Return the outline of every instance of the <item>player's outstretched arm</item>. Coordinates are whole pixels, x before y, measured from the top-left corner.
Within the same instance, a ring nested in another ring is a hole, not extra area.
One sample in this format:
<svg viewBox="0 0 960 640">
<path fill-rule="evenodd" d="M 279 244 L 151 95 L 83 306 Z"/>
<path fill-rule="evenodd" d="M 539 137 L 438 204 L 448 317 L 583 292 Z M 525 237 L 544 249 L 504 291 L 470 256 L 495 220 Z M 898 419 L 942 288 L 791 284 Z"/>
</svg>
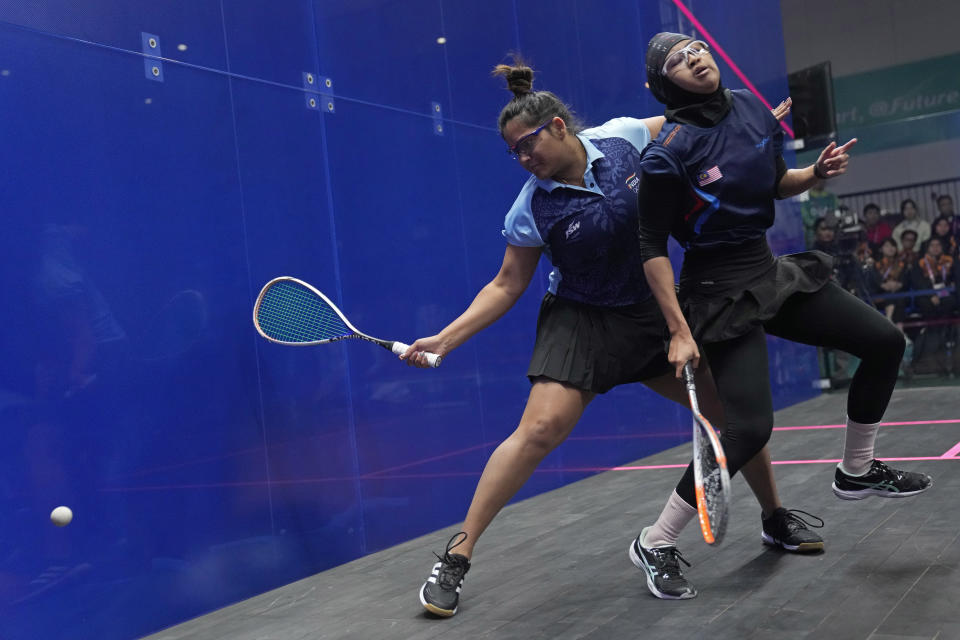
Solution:
<svg viewBox="0 0 960 640">
<path fill-rule="evenodd" d="M 837 146 L 836 142 L 831 142 L 821 153 L 816 162 L 812 165 L 803 169 L 788 169 L 781 179 L 777 187 L 777 195 L 781 198 L 788 198 L 799 194 L 809 189 L 818 181 L 835 177 L 841 175 L 846 172 L 850 157 L 848 152 L 856 143 L 858 139 L 854 138 L 841 146 Z"/>
<path fill-rule="evenodd" d="M 504 256 L 500 271 L 494 279 L 482 288 L 466 311 L 436 335 L 418 339 L 399 357 L 411 365 L 423 368 L 429 367 L 422 352 L 431 352 L 444 357 L 471 337 L 497 320 L 513 306 L 526 289 L 536 270 L 542 250 L 541 247 L 522 247 L 508 244 Z"/>
</svg>

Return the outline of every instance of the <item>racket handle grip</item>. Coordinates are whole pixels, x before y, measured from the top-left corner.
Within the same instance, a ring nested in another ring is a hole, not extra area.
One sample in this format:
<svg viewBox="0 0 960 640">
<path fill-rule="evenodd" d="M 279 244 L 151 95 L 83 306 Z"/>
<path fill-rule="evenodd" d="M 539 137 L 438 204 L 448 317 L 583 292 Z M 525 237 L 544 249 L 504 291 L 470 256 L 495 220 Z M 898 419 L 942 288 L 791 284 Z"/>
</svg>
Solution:
<svg viewBox="0 0 960 640">
<path fill-rule="evenodd" d="M 427 362 L 430 367 L 436 368 L 441 364 L 442 356 L 429 352 L 424 352 Z M 409 345 L 399 342 L 394 342 L 391 349 L 394 354 L 399 355 L 403 354 L 409 347 Z"/>
<path fill-rule="evenodd" d="M 694 373 L 692 363 L 689 361 L 685 363 L 683 369 L 683 373 L 686 384 L 689 389 L 694 388 Z"/>
</svg>

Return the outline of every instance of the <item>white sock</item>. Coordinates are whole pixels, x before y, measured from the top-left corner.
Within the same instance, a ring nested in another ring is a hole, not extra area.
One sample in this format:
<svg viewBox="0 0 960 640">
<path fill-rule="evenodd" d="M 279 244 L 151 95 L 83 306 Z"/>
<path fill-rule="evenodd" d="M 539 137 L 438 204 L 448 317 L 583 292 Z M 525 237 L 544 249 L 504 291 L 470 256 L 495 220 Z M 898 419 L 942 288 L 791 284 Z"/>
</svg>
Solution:
<svg viewBox="0 0 960 640">
<path fill-rule="evenodd" d="M 680 533 L 685 527 L 697 514 L 697 509 L 684 501 L 674 490 L 656 522 L 642 531 L 640 543 L 645 548 L 650 548 L 670 546 L 675 546 Z"/>
<path fill-rule="evenodd" d="M 848 417 L 845 440 L 843 457 L 840 464 L 841 470 L 850 475 L 859 476 L 868 472 L 874 457 L 874 447 L 878 428 L 880 423 L 868 424 L 857 423 Z"/>
</svg>

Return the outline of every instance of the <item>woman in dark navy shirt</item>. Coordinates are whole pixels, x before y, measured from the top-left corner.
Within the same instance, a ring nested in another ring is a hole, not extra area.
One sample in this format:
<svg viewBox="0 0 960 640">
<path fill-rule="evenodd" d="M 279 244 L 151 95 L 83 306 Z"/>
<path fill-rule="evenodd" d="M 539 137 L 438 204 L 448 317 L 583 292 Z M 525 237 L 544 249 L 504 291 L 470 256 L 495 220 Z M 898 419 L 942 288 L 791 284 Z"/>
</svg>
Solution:
<svg viewBox="0 0 960 640">
<path fill-rule="evenodd" d="M 463 576 L 469 568 L 475 543 L 496 515 L 528 479 L 542 459 L 567 437 L 592 399 L 617 385 L 639 381 L 663 396 L 686 405 L 685 388 L 674 379 L 664 349 L 665 321 L 647 285 L 637 243 L 638 215 L 636 193 L 641 152 L 661 128 L 664 118 L 616 118 L 594 128 L 582 129 L 569 110 L 552 92 L 532 90 L 533 71 L 524 65 L 497 67 L 515 96 L 499 116 L 499 128 L 512 156 L 531 174 L 507 214 L 502 232 L 507 244 L 500 273 L 482 289 L 464 313 L 436 335 L 416 340 L 402 357 L 415 366 L 426 366 L 420 352 L 429 351 L 445 356 L 507 312 L 526 289 L 543 254 L 554 266 L 538 319 L 535 345 L 528 372 L 532 387 L 517 429 L 496 449 L 485 466 L 460 534 L 452 539 L 419 593 L 422 606 L 437 615 L 450 616 L 456 613 Z M 765 449 L 750 462 L 745 476 L 766 511 L 779 513 L 777 522 L 794 537 L 823 545 L 818 535 L 791 520 L 779 503 L 768 456 Z M 705 402 L 715 417 L 721 414 L 714 390 Z M 713 383 L 704 370 L 704 390 L 713 391 Z"/>
<path fill-rule="evenodd" d="M 681 34 L 660 33 L 650 41 L 646 62 L 648 83 L 657 100 L 665 104 L 667 121 L 655 142 L 646 148 L 641 164 L 639 195 L 641 247 L 648 282 L 665 316 L 671 337 L 668 357 L 678 376 L 685 362 L 699 360 L 698 342 L 708 357 L 725 412 L 725 429 L 721 438 L 732 474 L 764 447 L 774 426 L 766 346 L 766 334 L 846 351 L 862 359 L 849 389 L 846 440 L 843 459 L 836 469 L 833 490 L 840 499 L 859 499 L 869 496 L 900 497 L 925 491 L 932 483 L 927 475 L 893 470 L 873 457 L 876 430 L 892 393 L 904 347 L 904 337 L 886 318 L 830 281 L 832 260 L 820 251 L 774 258 L 764 236 L 774 219 L 774 199 L 790 197 L 809 189 L 816 181 L 845 173 L 852 140 L 839 148 L 832 142 L 809 168 L 788 170 L 781 156 L 783 131 L 761 102 L 748 92 L 726 90 L 706 44 Z M 696 512 L 692 468 L 688 469 L 656 525 L 643 530 L 630 550 L 635 562 L 650 573 L 654 556 L 675 553 L 676 536 Z M 666 247 L 668 235 L 673 235 L 685 250 L 677 297 Z"/>
</svg>

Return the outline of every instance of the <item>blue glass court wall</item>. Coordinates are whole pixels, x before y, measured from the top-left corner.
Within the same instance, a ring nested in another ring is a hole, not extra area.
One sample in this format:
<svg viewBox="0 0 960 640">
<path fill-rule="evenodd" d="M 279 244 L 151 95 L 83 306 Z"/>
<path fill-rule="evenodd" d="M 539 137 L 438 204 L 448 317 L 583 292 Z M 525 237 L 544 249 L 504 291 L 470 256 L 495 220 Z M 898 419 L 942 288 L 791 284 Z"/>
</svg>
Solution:
<svg viewBox="0 0 960 640">
<path fill-rule="evenodd" d="M 407 341 L 436 332 L 460 313 L 497 272 L 504 251 L 500 224 L 526 174 L 506 156 L 494 122 L 509 95 L 488 71 L 511 50 L 522 51 L 538 70 L 536 86 L 555 90 L 591 125 L 619 115 L 649 116 L 661 111 L 643 86 L 645 41 L 657 30 L 690 29 L 674 2 L 489 0 L 479 4 L 446 0 L 365 1 L 50 0 L 0 3 L 0 175 L 2 315 L 0 389 L 0 638 L 20 640 L 58 635 L 105 640 L 142 635 L 461 520 L 485 460 L 519 420 L 529 387 L 524 376 L 547 272 L 545 265 L 514 309 L 431 371 L 410 369 L 376 346 L 353 341 L 315 348 L 285 348 L 260 340 L 251 326 L 251 305 L 260 286 L 275 275 L 297 275 L 329 294 L 362 331 Z M 687 440 L 687 414 L 637 386 L 613 390 L 590 406 L 572 438 L 549 457 L 517 498 L 533 495 Z M 720 5 L 699 0 L 688 6 L 770 102 L 787 94 L 777 3 L 749 0 Z M 809 396 L 816 360 L 810 349 L 771 343 L 772 374 L 778 407 Z M 800 241 L 795 212 L 785 210 L 773 237 L 780 249 Z M 47 517 L 61 503 L 74 509 L 73 523 L 56 529 Z M 740 81 L 721 63 L 728 86 Z"/>
</svg>

